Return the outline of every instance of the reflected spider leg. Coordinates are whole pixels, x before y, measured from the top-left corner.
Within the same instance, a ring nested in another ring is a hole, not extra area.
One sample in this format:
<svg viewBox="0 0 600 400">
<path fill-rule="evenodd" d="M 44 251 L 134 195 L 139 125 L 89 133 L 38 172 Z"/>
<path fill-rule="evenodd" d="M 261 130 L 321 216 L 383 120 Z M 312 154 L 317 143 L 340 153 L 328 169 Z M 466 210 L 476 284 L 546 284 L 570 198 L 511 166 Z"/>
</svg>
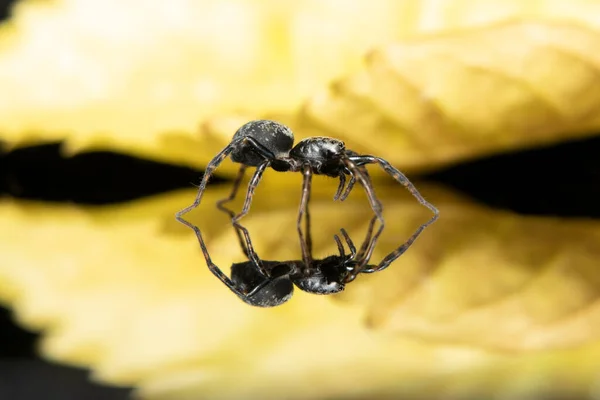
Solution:
<svg viewBox="0 0 600 400">
<path fill-rule="evenodd" d="M 363 253 L 361 261 L 359 262 L 360 270 L 357 272 L 371 273 L 383 270 L 404 253 L 415 241 L 418 237 L 428 226 L 432 224 L 438 219 L 438 215 L 434 215 L 430 220 L 420 225 L 414 233 L 401 245 L 382 260 L 378 266 L 372 266 L 369 268 L 365 268 L 371 257 L 378 237 L 381 233 L 380 229 L 369 242 L 367 250 Z"/>
<path fill-rule="evenodd" d="M 301 201 L 297 218 L 297 231 L 299 236 L 301 247 L 303 264 L 304 262 L 305 273 L 308 273 L 309 268 L 312 263 L 312 242 L 310 222 L 310 214 L 308 206 L 310 198 L 311 185 L 312 179 L 312 173 L 309 166 L 305 165 L 303 171 L 303 185 Z M 301 224 L 304 216 L 306 217 L 305 221 L 306 237 L 303 233 Z"/>
<path fill-rule="evenodd" d="M 232 141 L 211 160 L 207 166 L 193 204 L 176 213 L 176 219 L 190 228 L 192 226 L 183 219 L 183 215 L 198 207 L 211 176 L 221 163 L 230 155 L 233 162 L 240 163 L 242 171 L 238 174 L 238 182 L 234 186 L 233 193 L 221 203 L 219 208 L 227 212 L 223 204 L 234 199 L 246 167 L 251 166 L 257 167 L 252 182 L 256 185 L 265 169 L 269 166 L 271 161 L 281 157 L 286 157 L 293 145 L 293 134 L 288 128 L 274 121 L 260 120 L 249 122 L 238 129 L 234 135 Z M 233 218 L 236 222 L 248 212 L 250 202 L 254 187 L 250 186 L 245 205 L 244 211 L 239 215 Z"/>
<path fill-rule="evenodd" d="M 317 175 L 323 175 L 340 178 L 340 182 L 334 198 L 346 199 L 356 180 L 360 182 L 367 194 L 371 207 L 382 224 L 384 223 L 382 215 L 382 205 L 376 197 L 369 177 L 362 172 L 367 170 L 356 165 L 347 156 L 357 154 L 347 150 L 343 142 L 336 139 L 325 137 L 310 137 L 300 141 L 290 150 L 288 158 L 278 160 L 278 170 L 285 171 L 300 172 Z M 344 193 L 340 197 L 339 193 L 343 191 L 345 180 L 341 175 L 350 175 L 351 180 Z M 305 209 L 302 205 L 299 213 L 304 213 Z M 309 172 L 305 172 L 308 167 Z"/>
<path fill-rule="evenodd" d="M 239 220 L 249 212 L 251 201 L 253 197 L 254 191 L 260 181 L 265 170 L 271 162 L 267 160 L 258 166 L 249 184 L 247 192 L 242 211 L 239 214 L 232 218 L 232 223 L 236 229 L 239 239 L 239 232 L 242 231 L 242 233 L 246 239 L 246 249 L 248 257 L 252 260 L 258 269 L 263 275 L 268 276 L 268 271 L 263 266 L 253 249 L 247 229 L 239 223 Z M 243 244 L 241 248 L 244 248 Z"/>
<path fill-rule="evenodd" d="M 418 228 L 408 240 L 389 254 L 376 266 L 371 266 L 360 271 L 364 273 L 371 273 L 381 271 L 386 268 L 406 251 L 414 242 L 422 232 L 438 218 L 436 214 L 429 220 Z M 372 253 L 368 253 L 368 257 L 370 257 Z"/>
<path fill-rule="evenodd" d="M 352 155 L 348 158 L 358 165 L 363 166 L 367 164 L 377 163 L 390 175 L 401 184 L 423 205 L 433 212 L 434 215 L 432 219 L 422 225 L 416 231 L 414 236 L 405 243 L 406 247 L 402 252 L 403 253 L 414 241 L 426 227 L 430 225 L 438 219 L 439 215 L 438 209 L 426 200 L 423 197 L 413 184 L 408 179 L 402 172 L 392 166 L 386 161 L 378 157 L 367 155 Z M 375 235 L 374 240 L 370 243 L 363 260 L 363 267 L 367 263 L 373 252 L 376 242 L 382 231 L 381 228 Z M 395 260 L 401 253 L 394 258 Z"/>
<path fill-rule="evenodd" d="M 366 236 L 364 240 L 358 253 L 357 258 L 361 260 L 361 263 L 363 259 L 364 260 L 367 249 L 371 247 L 370 245 L 373 231 L 376 219 L 376 217 L 372 217 L 370 221 L 368 227 Z M 364 262 L 368 262 L 368 259 Z"/>
<path fill-rule="evenodd" d="M 349 248 L 350 252 L 350 259 L 353 260 L 357 255 L 356 248 L 353 243 L 353 242 L 348 234 L 344 228 L 340 230 Z M 372 228 L 376 219 L 376 217 L 371 218 L 371 222 L 370 226 L 372 231 Z M 370 238 L 370 234 L 368 232 L 367 238 Z"/>
<path fill-rule="evenodd" d="M 354 270 L 355 259 L 357 254 L 356 249 L 347 233 L 342 228 L 342 233 L 350 250 L 350 255 L 346 255 L 338 235 L 334 235 L 339 254 L 321 259 L 313 259 L 312 253 L 308 251 L 310 245 L 306 242 L 311 240 L 310 224 L 305 235 L 299 235 L 303 251 L 307 253 L 308 264 L 303 260 L 288 261 L 279 263 L 290 269 L 289 276 L 294 285 L 306 292 L 316 294 L 332 294 L 344 290 L 349 271 Z M 247 266 L 253 270 L 258 270 L 259 264 L 267 264 L 265 268 L 270 272 L 264 279 L 272 279 L 271 274 L 273 270 L 273 262 L 264 262 L 259 259 L 254 249 L 247 229 L 239 223 L 236 228 L 242 231 L 251 261 Z M 304 199 L 308 199 L 310 195 L 310 182 L 311 176 L 310 171 L 307 167 L 305 174 Z M 378 217 L 373 217 L 374 221 Z"/>
<path fill-rule="evenodd" d="M 346 269 L 347 273 L 344 279 L 345 284 L 352 282 L 360 271 L 357 272 L 358 266 L 362 265 L 365 250 L 371 242 L 376 241 L 372 234 L 377 217 L 378 216 L 373 216 L 370 221 L 365 238 L 358 253 L 350 237 L 344 228 L 340 230 L 345 239 L 351 252 L 350 256 L 346 263 Z"/>
<path fill-rule="evenodd" d="M 345 257 L 345 250 L 341 241 L 339 238 L 338 234 L 334 235 L 334 239 L 336 243 L 338 250 L 339 253 L 342 258 Z"/>
<path fill-rule="evenodd" d="M 297 221 L 297 230 L 299 235 L 303 260 L 306 269 L 308 270 L 312 264 L 312 241 L 309 202 L 310 202 L 311 185 L 313 172 L 309 164 L 305 164 L 302 169 L 303 177 L 303 187 L 301 201 Z M 369 178 L 364 176 L 366 172 L 366 168 L 358 168 L 354 169 L 350 166 L 351 176 L 351 180 L 349 184 L 350 190 L 352 189 L 351 184 L 357 180 L 356 175 L 367 191 L 367 196 L 371 196 L 370 199 L 372 205 L 376 204 L 379 210 L 381 210 L 381 204 L 376 198 Z M 340 183 L 335 197 L 339 197 L 339 194 L 345 186 L 345 173 L 339 174 Z M 303 234 L 301 224 L 303 216 L 305 217 L 305 229 L 306 235 Z M 381 216 L 381 211 L 376 216 L 381 222 L 383 230 L 383 220 Z M 344 192 L 344 199 L 349 195 Z M 345 191 L 349 193 L 348 187 Z"/>
<path fill-rule="evenodd" d="M 287 271 L 291 271 L 293 264 L 259 260 L 255 252 L 249 236 L 247 236 L 247 243 L 244 243 L 245 253 L 251 255 L 250 260 L 246 262 L 232 264 L 232 271 L 231 278 L 224 274 L 218 266 L 212 261 L 199 228 L 185 220 L 181 220 L 185 225 L 193 229 L 196 235 L 210 271 L 225 284 L 227 288 L 237 295 L 244 302 L 251 305 L 261 307 L 272 307 L 282 304 L 291 298 L 293 291 L 293 284 Z M 267 277 L 258 269 L 257 265 L 269 270 L 269 274 L 275 277 Z"/>
<path fill-rule="evenodd" d="M 240 219 L 245 216 L 249 212 L 252 200 L 255 190 L 263 176 L 264 172 L 271 162 L 270 160 L 267 160 L 257 166 L 252 178 L 249 183 L 244 202 L 241 212 L 235 216 L 232 220 L 233 224 L 237 226 Z"/>
<path fill-rule="evenodd" d="M 185 225 L 193 229 L 195 233 L 198 240 L 206 261 L 208 267 L 211 272 L 219 279 L 233 292 L 238 296 L 242 298 L 248 294 L 243 292 L 238 289 L 238 288 L 230 278 L 222 272 L 220 268 L 215 264 L 213 262 L 207 249 L 200 230 L 197 226 L 187 221 L 188 220 L 181 219 L 180 221 Z"/>
<path fill-rule="evenodd" d="M 346 262 L 352 262 L 352 259 L 345 255 L 344 250 L 339 238 L 335 234 L 334 238 L 337 242 L 340 255 L 332 256 L 319 260 L 312 260 L 308 269 L 302 260 L 282 261 L 284 262 L 258 260 L 269 272 L 268 277 L 258 273 L 255 260 L 232 265 L 232 281 L 238 284 L 238 292 L 247 293 L 239 298 L 249 304 L 265 307 L 279 305 L 286 301 L 291 297 L 293 290 L 293 285 L 306 292 L 321 295 L 337 293 L 343 290 L 345 286 L 344 279 L 347 274 Z M 244 236 L 249 254 L 256 255 L 248 231 L 240 224 L 237 229 L 243 230 Z M 277 280 L 279 288 L 275 291 L 273 287 Z M 286 283 L 292 287 L 287 288 Z M 239 290 L 240 287 L 247 290 Z"/>
<path fill-rule="evenodd" d="M 237 215 L 230 209 L 224 206 L 224 204 L 233 200 L 236 196 L 247 167 L 246 165 L 241 165 L 237 176 L 234 182 L 232 190 L 227 198 L 222 199 L 217 202 L 217 207 L 222 211 L 229 215 L 235 228 L 236 233 L 242 249 L 249 258 L 258 260 L 255 254 L 248 253 L 248 248 L 244 240 L 243 235 L 248 235 L 246 228 L 239 224 L 239 220 L 246 215 L 249 211 L 254 192 L 259 183 L 266 168 L 270 165 L 270 161 L 266 160 L 257 167 L 253 176 L 249 183 L 242 211 Z M 266 273 L 266 272 L 257 261 L 257 266 L 261 272 Z"/>
<path fill-rule="evenodd" d="M 232 190 L 227 198 L 219 200 L 216 204 L 218 209 L 224 212 L 229 215 L 230 219 L 234 219 L 235 215 L 234 211 L 226 207 L 225 204 L 232 201 L 236 196 L 239 188 L 244 177 L 247 166 L 242 164 L 239 169 L 238 174 L 234 182 Z M 236 229 L 236 234 L 237 234 L 240 245 L 243 250 L 245 255 L 249 256 L 245 243 L 240 230 Z"/>
<path fill-rule="evenodd" d="M 372 208 L 375 213 L 375 217 L 379 220 L 380 224 L 379 228 L 375 235 L 371 239 L 369 243 L 367 253 L 372 252 L 376 244 L 379 237 L 383 231 L 385 224 L 382 214 L 382 206 L 381 204 L 375 195 L 370 179 L 367 179 L 363 173 L 356 164 L 349 159 L 346 158 L 342 160 L 346 166 L 362 185 L 366 193 Z M 362 260 L 361 262 L 357 263 L 353 272 L 352 275 L 356 275 L 364 265 Z M 362 247 L 364 246 L 364 242 Z"/>
</svg>

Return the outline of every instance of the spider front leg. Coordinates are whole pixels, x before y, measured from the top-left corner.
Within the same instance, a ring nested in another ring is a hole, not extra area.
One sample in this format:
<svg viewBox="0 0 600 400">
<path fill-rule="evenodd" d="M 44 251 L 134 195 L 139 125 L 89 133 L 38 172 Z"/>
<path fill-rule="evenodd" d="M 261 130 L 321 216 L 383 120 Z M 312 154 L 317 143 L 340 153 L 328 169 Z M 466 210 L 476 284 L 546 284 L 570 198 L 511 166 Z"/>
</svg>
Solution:
<svg viewBox="0 0 600 400">
<path fill-rule="evenodd" d="M 417 189 L 403 173 L 394 167 L 387 161 L 378 157 L 367 155 L 359 156 L 353 156 L 347 157 L 358 166 L 362 166 L 366 164 L 379 164 L 386 173 L 387 173 L 398 182 L 404 186 L 419 202 L 421 204 L 434 213 L 434 221 L 439 217 L 439 213 L 438 209 L 426 200 L 423 197 Z"/>
<path fill-rule="evenodd" d="M 371 243 L 378 240 L 378 237 L 373 237 L 373 232 L 374 226 L 377 219 L 376 215 L 370 219 L 369 225 L 367 229 L 367 233 L 365 238 L 357 255 L 357 259 L 358 259 L 361 265 L 365 265 L 369 260 L 371 256 L 372 250 L 371 253 L 367 253 L 367 249 L 372 249 L 375 245 L 371 245 Z"/>
<path fill-rule="evenodd" d="M 350 256 L 349 254 L 350 259 L 354 259 L 357 255 L 356 249 L 352 240 L 345 229 L 341 227 L 341 232 L 347 244 L 350 251 Z M 342 253 L 341 251 L 339 256 L 344 257 L 343 251 Z"/>
<path fill-rule="evenodd" d="M 371 254 L 385 226 L 385 222 L 383 218 L 381 202 L 377 199 L 370 179 L 367 179 L 363 171 L 348 157 L 342 159 L 346 167 L 350 172 L 362 185 L 366 193 L 372 209 L 380 223 L 380 227 L 370 242 L 367 249 L 367 254 Z M 364 265 L 365 261 L 364 260 L 357 264 L 353 274 L 356 275 Z"/>
<path fill-rule="evenodd" d="M 255 190 L 259 183 L 266 168 L 270 165 L 270 161 L 266 160 L 256 168 L 256 170 L 252 178 L 249 183 L 242 211 L 237 215 L 232 218 L 232 223 L 236 229 L 237 234 L 243 249 L 245 249 L 247 255 L 264 276 L 268 276 L 268 273 L 262 265 L 259 260 L 251 245 L 249 234 L 246 228 L 239 223 L 239 220 L 245 216 L 249 211 L 252 200 Z M 240 236 L 240 230 L 245 238 L 245 245 Z"/>
<path fill-rule="evenodd" d="M 342 191 L 344 188 L 346 180 L 346 177 L 344 172 L 341 172 L 339 175 L 339 184 L 336 192 L 334 196 L 333 200 L 336 201 L 340 198 L 341 193 L 342 195 Z"/>
<path fill-rule="evenodd" d="M 347 197 L 348 197 L 356 182 L 356 180 L 355 176 L 351 174 L 351 178 L 347 187 L 343 194 L 340 198 L 341 201 L 345 201 Z M 367 181 L 371 183 L 371 181 L 370 177 L 366 168 L 362 167 L 358 167 L 365 177 Z"/>
<path fill-rule="evenodd" d="M 302 257 L 304 265 L 304 273 L 308 275 L 310 267 L 312 264 L 312 239 L 311 235 L 310 212 L 308 206 L 310 198 L 311 185 L 313 172 L 310 167 L 305 165 L 302 170 L 303 176 L 303 185 L 301 202 L 297 219 L 297 229 L 299 236 L 301 247 Z M 306 237 L 302 231 L 302 219 L 306 216 L 305 221 Z"/>
<path fill-rule="evenodd" d="M 434 213 L 433 217 L 428 221 L 420 226 L 408 240 L 387 256 L 382 261 L 377 267 L 363 270 L 362 272 L 369 273 L 380 271 L 386 268 L 395 260 L 403 254 L 414 242 L 418 237 L 427 227 L 435 222 L 439 217 L 439 213 L 438 209 L 426 200 L 423 197 L 413 184 L 411 183 L 405 175 L 386 161 L 378 157 L 367 155 L 363 156 L 351 156 L 348 158 L 358 165 L 372 164 L 376 163 L 380 165 L 384 171 L 385 171 L 401 184 L 424 206 Z M 367 254 L 370 258 L 371 251 Z"/>
<path fill-rule="evenodd" d="M 343 158 L 342 161 L 347 169 L 350 171 L 351 177 L 359 181 L 363 187 L 365 191 L 370 204 L 372 209 L 380 222 L 383 226 L 384 222 L 382 212 L 383 209 L 381 203 L 376 196 L 370 179 L 368 179 L 360 168 L 353 161 L 348 158 Z"/>
</svg>

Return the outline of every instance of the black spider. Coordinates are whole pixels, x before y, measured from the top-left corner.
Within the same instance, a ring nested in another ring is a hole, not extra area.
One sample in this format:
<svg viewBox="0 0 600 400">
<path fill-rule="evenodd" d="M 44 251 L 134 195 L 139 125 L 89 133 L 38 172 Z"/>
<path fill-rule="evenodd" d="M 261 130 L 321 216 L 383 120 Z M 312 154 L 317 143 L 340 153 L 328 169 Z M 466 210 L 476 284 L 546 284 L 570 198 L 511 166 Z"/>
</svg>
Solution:
<svg viewBox="0 0 600 400">
<path fill-rule="evenodd" d="M 260 307 L 273 307 L 284 303 L 292 297 L 294 285 L 305 292 L 324 295 L 339 293 L 345 289 L 345 285 L 355 279 L 357 266 L 362 265 L 366 266 L 359 273 L 371 273 L 384 269 L 405 252 L 425 228 L 434 221 L 434 217 L 419 227 L 407 241 L 384 258 L 378 265 L 365 265 L 370 259 L 373 246 L 377 239 L 372 233 L 378 216 L 374 216 L 370 222 L 365 239 L 358 253 L 346 230 L 340 229 L 351 254 L 346 254 L 342 243 L 338 236 L 334 235 L 339 254 L 316 260 L 311 259 L 309 266 L 303 260 L 279 261 L 260 260 L 254 249 L 247 229 L 238 224 L 236 231 L 241 232 L 244 238 L 241 242 L 243 250 L 249 261 L 231 264 L 231 278 L 227 277 L 212 261 L 198 227 L 185 221 L 195 232 L 209 268 L 228 288 L 247 304 Z M 306 234 L 310 238 L 310 230 Z"/>
<path fill-rule="evenodd" d="M 231 155 L 232 161 L 242 164 L 230 195 L 217 203 L 222 210 L 223 204 L 234 199 L 248 166 L 257 168 L 249 183 L 242 211 L 231 219 L 233 223 L 239 229 L 239 220 L 248 213 L 254 192 L 268 166 L 277 171 L 283 172 L 287 171 L 303 173 L 303 188 L 301 202 L 297 220 L 297 230 L 303 242 L 303 235 L 301 227 L 302 217 L 306 215 L 306 230 L 310 231 L 310 222 L 308 206 L 313 174 L 340 178 L 339 185 L 333 200 L 346 200 L 357 179 L 365 190 L 372 209 L 380 223 L 380 227 L 374 238 L 378 238 L 384 227 L 381 204 L 376 197 L 364 165 L 377 163 L 396 180 L 409 190 L 418 201 L 434 213 L 434 221 L 438 216 L 438 210 L 430 203 L 426 201 L 408 179 L 398 170 L 381 158 L 369 155 L 360 155 L 346 148 L 342 141 L 326 137 L 313 137 L 302 140 L 293 146 L 294 139 L 292 131 L 287 127 L 275 121 L 260 120 L 249 122 L 240 127 L 234 135 L 232 141 L 208 163 L 193 204 L 176 213 L 177 220 L 189 226 L 181 216 L 199 206 L 208 181 L 216 169 L 226 157 Z M 312 243 L 309 235 L 302 249 L 303 260 L 306 265 L 310 265 Z M 350 180 L 343 194 L 346 179 L 346 175 L 350 175 Z M 265 275 L 269 275 L 266 267 L 260 270 Z M 358 264 L 355 273 L 363 266 Z"/>
</svg>

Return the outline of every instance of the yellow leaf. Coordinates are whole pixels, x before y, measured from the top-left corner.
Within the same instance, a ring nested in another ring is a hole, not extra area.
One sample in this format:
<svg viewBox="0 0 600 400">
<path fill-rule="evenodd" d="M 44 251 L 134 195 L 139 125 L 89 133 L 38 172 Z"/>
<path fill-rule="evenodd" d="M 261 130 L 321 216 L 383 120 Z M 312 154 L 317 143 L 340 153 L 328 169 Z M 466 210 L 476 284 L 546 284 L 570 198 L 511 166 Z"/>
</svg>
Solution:
<svg viewBox="0 0 600 400">
<path fill-rule="evenodd" d="M 600 46 L 600 34 L 585 27 L 570 24 L 518 22 L 502 24 L 453 34 L 435 36 L 382 48 L 371 53 L 364 71 L 337 82 L 332 88 L 309 100 L 306 110 L 309 118 L 335 136 L 345 139 L 349 146 L 386 157 L 395 164 L 405 168 L 434 168 L 442 164 L 518 148 L 537 146 L 587 136 L 600 127 L 600 57 L 593 49 Z"/>
<path fill-rule="evenodd" d="M 352 4 L 342 0 L 281 2 L 275 0 L 175 1 L 57 0 L 51 2 L 23 1 L 15 8 L 13 19 L 0 28 L 0 85 L 9 95 L 0 100 L 0 132 L 9 145 L 64 140 L 66 153 L 96 149 L 112 150 L 165 161 L 205 166 L 213 153 L 227 144 L 238 124 L 226 123 L 227 130 L 212 136 L 197 126 L 214 127 L 212 117 L 216 114 L 238 121 L 273 115 L 298 122 L 297 136 L 334 133 L 360 151 L 375 151 L 403 168 L 430 168 L 466 157 L 573 138 L 597 128 L 598 66 L 596 52 L 599 40 L 600 3 L 588 0 L 546 0 L 531 2 L 512 0 L 377 0 Z M 507 20 L 526 20 L 508 25 L 494 25 Z M 321 92 L 336 78 L 334 90 Z M 371 50 L 365 69 L 361 58 Z"/>
<path fill-rule="evenodd" d="M 337 81 L 328 89 L 310 98 L 298 114 L 268 114 L 263 116 L 288 124 L 299 138 L 322 134 L 341 138 L 352 150 L 380 155 L 403 169 L 431 169 L 462 160 L 525 147 L 539 146 L 592 135 L 600 126 L 600 58 L 593 50 L 600 45 L 600 34 L 582 26 L 551 22 L 511 22 L 462 32 L 416 39 L 406 43 L 387 46 L 371 52 L 363 70 Z M 238 127 L 253 117 L 249 113 L 211 118 L 203 127 L 203 137 L 207 146 L 218 138 L 223 147 Z"/>
<path fill-rule="evenodd" d="M 154 0 L 132 1 L 57 0 L 46 3 L 36 1 L 22 2 L 15 10 L 13 19 L 0 30 L 0 84 L 9 95 L 0 102 L 0 129 L 4 139 L 13 144 L 65 139 L 68 152 L 86 149 L 110 149 L 175 162 L 199 163 L 207 162 L 196 137 L 197 124 L 215 112 L 241 110 L 256 114 L 268 111 L 289 111 L 298 106 L 303 98 L 332 79 L 336 74 L 357 68 L 361 61 L 360 56 L 376 43 L 398 37 L 404 29 L 396 18 L 408 5 L 387 0 L 354 4 L 338 0 L 324 2 L 311 0 L 291 2 L 231 0 L 221 1 Z"/>
<path fill-rule="evenodd" d="M 91 367 L 97 380 L 136 385 L 144 399 L 273 398 L 413 397 L 423 393 L 441 398 L 461 394 L 481 394 L 483 398 L 567 392 L 582 396 L 591 393 L 598 369 L 594 362 L 600 356 L 597 259 L 600 237 L 600 225 L 595 221 L 527 217 L 490 210 L 437 188 L 424 188 L 423 193 L 440 208 L 443 218 L 426 231 L 410 250 L 385 271 L 360 277 L 339 296 L 316 296 L 297 292 L 289 303 L 272 309 L 256 309 L 241 302 L 208 271 L 193 233 L 174 220 L 174 212 L 190 203 L 194 194 L 167 195 L 127 205 L 101 208 L 32 204 L 4 200 L 0 205 L 0 295 L 27 326 L 45 330 L 42 352 L 53 360 Z M 251 213 L 242 221 L 249 229 L 258 252 L 265 259 L 298 258 L 298 239 L 295 229 L 300 177 L 289 173 L 290 188 L 282 188 L 268 179 L 258 189 Z M 317 178 L 311 205 L 317 258 L 335 252 L 333 237 L 344 226 L 359 245 L 371 214 L 363 194 L 356 189 L 345 203 L 332 203 L 332 188 Z M 387 188 L 377 190 L 385 205 L 387 226 L 372 261 L 380 260 L 431 215 L 400 188 Z M 224 215 L 214 212 L 214 201 L 225 196 L 228 189 L 210 188 L 199 211 L 190 213 L 190 219 L 201 226 L 214 261 L 227 273 L 231 263 L 243 260 L 234 233 Z"/>
</svg>

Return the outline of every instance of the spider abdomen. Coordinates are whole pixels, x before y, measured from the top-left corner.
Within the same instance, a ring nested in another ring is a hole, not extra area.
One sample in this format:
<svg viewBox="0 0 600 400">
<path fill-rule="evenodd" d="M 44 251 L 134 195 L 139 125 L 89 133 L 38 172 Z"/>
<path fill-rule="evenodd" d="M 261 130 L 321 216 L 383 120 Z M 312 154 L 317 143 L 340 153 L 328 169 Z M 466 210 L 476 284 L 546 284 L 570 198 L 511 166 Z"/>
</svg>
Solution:
<svg viewBox="0 0 600 400">
<path fill-rule="evenodd" d="M 244 143 L 238 146 L 232 151 L 231 156 L 232 161 L 250 166 L 257 166 L 265 161 L 265 155 L 256 149 L 254 144 L 258 144 L 263 152 L 269 153 L 269 158 L 280 158 L 287 157 L 293 146 L 294 138 L 292 131 L 286 126 L 277 122 L 268 120 L 259 120 L 249 122 L 245 124 L 237 130 L 233 137 L 232 143 L 242 138 L 249 138 L 253 139 L 254 143 Z"/>
</svg>

